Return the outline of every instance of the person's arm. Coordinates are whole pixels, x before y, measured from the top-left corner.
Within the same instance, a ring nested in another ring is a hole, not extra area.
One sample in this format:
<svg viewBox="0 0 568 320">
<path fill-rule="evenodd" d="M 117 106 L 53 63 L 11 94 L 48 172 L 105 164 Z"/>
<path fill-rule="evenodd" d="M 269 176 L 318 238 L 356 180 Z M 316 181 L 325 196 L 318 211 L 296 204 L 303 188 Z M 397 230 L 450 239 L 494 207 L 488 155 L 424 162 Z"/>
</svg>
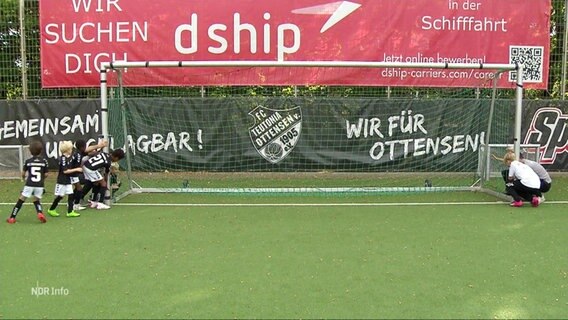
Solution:
<svg viewBox="0 0 568 320">
<path fill-rule="evenodd" d="M 105 168 L 105 176 L 109 175 L 109 174 L 111 170 L 111 163 L 107 164 L 109 165 L 105 165 L 104 170 Z"/>
<path fill-rule="evenodd" d="M 45 168 L 43 174 L 44 179 L 46 179 L 49 175 L 49 168 L 47 160 L 45 162 Z"/>
<path fill-rule="evenodd" d="M 86 152 L 87 154 L 93 151 L 104 148 L 104 147 L 108 146 L 108 142 L 106 139 L 102 139 L 104 140 L 99 141 L 99 143 L 95 145 L 87 146 L 85 150 L 85 154 Z"/>
<path fill-rule="evenodd" d="M 492 153 L 491 155 L 493 159 L 497 160 L 502 162 L 504 159 L 505 158 L 500 158 L 496 156 L 496 155 Z"/>
<path fill-rule="evenodd" d="M 511 183 L 512 182 L 515 180 L 516 173 L 515 166 L 511 165 L 509 169 L 508 179 Z"/>
<path fill-rule="evenodd" d="M 77 172 L 81 172 L 83 171 L 81 167 L 77 167 L 72 169 L 67 169 L 62 172 L 67 175 L 70 174 Z"/>
</svg>

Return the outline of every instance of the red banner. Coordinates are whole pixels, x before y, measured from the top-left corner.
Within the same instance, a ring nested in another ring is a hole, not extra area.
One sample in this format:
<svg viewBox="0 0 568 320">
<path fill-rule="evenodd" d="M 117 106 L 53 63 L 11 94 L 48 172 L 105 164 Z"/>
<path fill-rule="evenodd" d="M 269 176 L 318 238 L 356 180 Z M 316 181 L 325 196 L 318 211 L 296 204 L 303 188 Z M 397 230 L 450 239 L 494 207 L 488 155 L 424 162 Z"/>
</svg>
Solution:
<svg viewBox="0 0 568 320">
<path fill-rule="evenodd" d="M 550 0 L 494 0 L 489 2 L 478 0 L 411 0 L 356 0 L 350 1 L 316 0 L 262 1 L 243 0 L 189 1 L 167 0 L 41 0 L 40 5 L 42 84 L 46 87 L 90 87 L 99 85 L 98 69 L 101 62 L 114 61 L 248 60 L 293 61 L 361 61 L 459 63 L 523 63 L 526 72 L 524 78 L 527 88 L 546 89 L 548 80 Z M 313 84 L 338 85 L 479 87 L 494 75 L 488 70 L 451 70 L 387 68 L 383 69 L 341 68 L 178 68 L 149 70 L 129 69 L 124 84 L 135 86 L 158 85 L 296 85 Z M 515 73 L 506 73 L 499 77 L 499 87 L 509 87 Z"/>
</svg>

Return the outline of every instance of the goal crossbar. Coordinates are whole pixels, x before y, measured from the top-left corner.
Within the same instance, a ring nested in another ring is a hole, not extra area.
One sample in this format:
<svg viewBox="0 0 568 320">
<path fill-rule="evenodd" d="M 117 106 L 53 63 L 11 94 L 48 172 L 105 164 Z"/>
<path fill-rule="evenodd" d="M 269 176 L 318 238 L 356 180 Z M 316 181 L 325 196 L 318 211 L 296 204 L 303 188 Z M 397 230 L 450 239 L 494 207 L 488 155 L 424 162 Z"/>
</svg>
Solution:
<svg viewBox="0 0 568 320">
<path fill-rule="evenodd" d="M 165 68 L 188 67 L 300 67 L 347 68 L 423 68 L 448 69 L 487 69 L 509 71 L 517 71 L 515 100 L 516 100 L 514 140 L 514 150 L 517 155 L 520 151 L 523 84 L 523 65 L 517 63 L 513 64 L 509 63 L 414 63 L 360 61 L 244 61 L 121 61 L 103 62 L 100 66 L 100 82 L 101 104 L 102 133 L 104 137 L 109 137 L 108 122 L 108 103 L 107 72 L 115 69 L 130 68 L 139 68 L 158 67 Z"/>
<path fill-rule="evenodd" d="M 105 72 L 110 69 L 129 68 L 164 67 L 164 68 L 175 67 L 304 67 L 347 68 L 424 68 L 447 69 L 474 69 L 517 70 L 522 66 L 518 64 L 490 63 L 415 63 L 393 62 L 353 61 L 258 61 L 243 60 L 239 61 L 117 61 L 102 63 L 100 68 L 101 72 Z"/>
</svg>

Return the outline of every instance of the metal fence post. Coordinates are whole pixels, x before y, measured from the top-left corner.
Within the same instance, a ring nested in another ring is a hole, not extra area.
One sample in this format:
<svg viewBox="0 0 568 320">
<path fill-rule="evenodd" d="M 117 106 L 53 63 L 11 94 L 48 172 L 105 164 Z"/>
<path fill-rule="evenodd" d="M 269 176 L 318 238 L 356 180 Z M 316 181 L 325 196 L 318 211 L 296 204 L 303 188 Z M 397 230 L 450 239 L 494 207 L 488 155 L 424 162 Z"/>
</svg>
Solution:
<svg viewBox="0 0 568 320">
<path fill-rule="evenodd" d="M 27 55 L 26 44 L 25 21 L 25 0 L 19 0 L 19 20 L 20 44 L 21 66 L 22 88 L 22 97 L 24 100 L 27 99 L 28 94 L 27 75 Z"/>
<path fill-rule="evenodd" d="M 568 57 L 568 25 L 565 25 L 564 28 L 563 50 L 562 63 L 562 69 L 560 86 L 561 86 L 560 90 L 561 98 L 562 100 L 566 100 L 567 93 L 566 92 L 568 67 L 567 63 Z M 568 0 L 566 0 L 565 3 L 565 9 L 564 7 L 565 15 L 564 22 L 568 24 Z"/>
</svg>

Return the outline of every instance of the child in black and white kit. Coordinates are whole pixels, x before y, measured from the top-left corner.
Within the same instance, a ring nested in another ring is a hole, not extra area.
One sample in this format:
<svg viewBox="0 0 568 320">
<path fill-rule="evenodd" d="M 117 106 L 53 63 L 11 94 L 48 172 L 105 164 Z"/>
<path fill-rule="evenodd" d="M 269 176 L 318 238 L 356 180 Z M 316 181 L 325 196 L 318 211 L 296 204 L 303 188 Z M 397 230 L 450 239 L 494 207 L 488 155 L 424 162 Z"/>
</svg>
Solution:
<svg viewBox="0 0 568 320">
<path fill-rule="evenodd" d="M 72 180 L 74 174 L 82 171 L 82 167 L 76 167 L 73 155 L 73 145 L 71 141 L 64 141 L 59 144 L 59 150 L 61 154 L 59 161 L 59 172 L 58 174 L 54 193 L 56 197 L 47 213 L 53 217 L 57 217 L 60 215 L 56 210 L 57 207 L 60 201 L 66 196 L 68 196 L 67 217 L 78 217 L 81 215 L 74 210 L 74 192 Z"/>
<path fill-rule="evenodd" d="M 104 199 L 108 186 L 107 182 L 103 177 L 99 170 L 104 168 L 106 176 L 110 172 L 111 164 L 124 158 L 124 151 L 121 149 L 117 149 L 109 153 L 101 152 L 89 158 L 83 165 L 83 172 L 86 180 L 93 182 L 93 199 L 90 206 L 91 208 L 95 208 L 101 210 L 108 209 L 111 207 L 104 203 Z"/>
<path fill-rule="evenodd" d="M 39 141 L 30 142 L 29 149 L 32 157 L 25 161 L 22 173 L 22 179 L 26 180 L 25 185 L 18 200 L 13 209 L 11 214 L 7 220 L 8 223 L 12 224 L 16 223 L 16 218 L 23 204 L 29 196 L 35 197 L 33 203 L 36 210 L 38 219 L 43 223 L 47 221 L 42 211 L 41 201 L 44 191 L 44 185 L 48 172 L 48 163 L 46 159 L 41 156 L 43 149 L 43 144 Z"/>
</svg>

